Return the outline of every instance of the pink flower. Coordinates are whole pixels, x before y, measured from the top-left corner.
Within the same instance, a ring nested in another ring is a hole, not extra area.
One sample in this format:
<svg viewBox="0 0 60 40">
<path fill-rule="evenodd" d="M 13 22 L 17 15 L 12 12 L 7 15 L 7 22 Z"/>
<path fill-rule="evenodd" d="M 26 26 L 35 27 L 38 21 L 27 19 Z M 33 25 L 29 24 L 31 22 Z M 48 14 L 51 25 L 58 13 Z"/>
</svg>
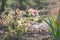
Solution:
<svg viewBox="0 0 60 40">
<path fill-rule="evenodd" d="M 16 13 L 18 14 L 19 13 L 19 9 L 16 9 Z"/>
<path fill-rule="evenodd" d="M 38 15 L 38 12 L 34 12 L 35 15 Z"/>
<path fill-rule="evenodd" d="M 33 16 L 37 16 L 38 15 L 38 11 L 34 10 L 32 14 Z"/>
</svg>

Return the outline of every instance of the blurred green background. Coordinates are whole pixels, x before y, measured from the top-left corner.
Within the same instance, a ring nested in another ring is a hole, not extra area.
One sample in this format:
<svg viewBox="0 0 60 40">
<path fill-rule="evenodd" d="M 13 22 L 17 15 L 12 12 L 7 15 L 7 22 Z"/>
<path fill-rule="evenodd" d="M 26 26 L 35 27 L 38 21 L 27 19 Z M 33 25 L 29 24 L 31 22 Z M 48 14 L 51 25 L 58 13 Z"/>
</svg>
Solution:
<svg viewBox="0 0 60 40">
<path fill-rule="evenodd" d="M 0 0 L 0 15 L 2 11 L 3 12 L 5 10 L 9 8 L 12 8 L 14 11 L 17 7 L 18 8 L 21 10 L 25 10 L 30 8 L 39 9 L 40 10 L 41 9 L 45 9 L 43 8 L 47 9 L 49 5 L 52 6 L 56 5 L 56 1 L 50 0 Z"/>
</svg>

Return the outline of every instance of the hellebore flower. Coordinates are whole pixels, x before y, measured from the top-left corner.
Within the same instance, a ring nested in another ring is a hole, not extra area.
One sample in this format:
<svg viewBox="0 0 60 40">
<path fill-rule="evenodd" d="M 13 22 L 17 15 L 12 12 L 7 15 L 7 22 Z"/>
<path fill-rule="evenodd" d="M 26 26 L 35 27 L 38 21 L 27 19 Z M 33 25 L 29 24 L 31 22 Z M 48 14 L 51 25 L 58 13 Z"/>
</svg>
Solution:
<svg viewBox="0 0 60 40">
<path fill-rule="evenodd" d="M 35 10 L 33 13 L 34 16 L 38 16 L 38 12 Z"/>
<path fill-rule="evenodd" d="M 16 8 L 16 12 L 19 17 L 23 16 L 24 11 L 17 9 Z"/>
<path fill-rule="evenodd" d="M 40 12 L 38 10 L 30 9 L 28 10 L 29 14 L 29 15 L 38 16 L 38 12 Z"/>
<path fill-rule="evenodd" d="M 18 14 L 19 13 L 19 9 L 16 9 L 16 13 Z"/>
</svg>

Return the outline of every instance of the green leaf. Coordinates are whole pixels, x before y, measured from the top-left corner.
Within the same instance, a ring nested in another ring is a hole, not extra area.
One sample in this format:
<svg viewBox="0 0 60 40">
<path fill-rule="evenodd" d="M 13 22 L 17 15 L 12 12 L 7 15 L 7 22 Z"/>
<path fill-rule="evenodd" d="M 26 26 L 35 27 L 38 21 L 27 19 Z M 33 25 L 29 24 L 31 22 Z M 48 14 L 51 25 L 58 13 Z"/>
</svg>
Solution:
<svg viewBox="0 0 60 40">
<path fill-rule="evenodd" d="M 14 2 L 14 0 L 7 0 L 7 2 L 5 2 L 9 5 L 12 5 Z"/>
<path fill-rule="evenodd" d="M 59 9 L 56 22 L 57 22 L 57 29 L 56 40 L 60 40 L 60 9 Z"/>
<path fill-rule="evenodd" d="M 10 26 L 8 26 L 8 31 L 11 31 L 12 29 L 12 27 Z"/>
</svg>

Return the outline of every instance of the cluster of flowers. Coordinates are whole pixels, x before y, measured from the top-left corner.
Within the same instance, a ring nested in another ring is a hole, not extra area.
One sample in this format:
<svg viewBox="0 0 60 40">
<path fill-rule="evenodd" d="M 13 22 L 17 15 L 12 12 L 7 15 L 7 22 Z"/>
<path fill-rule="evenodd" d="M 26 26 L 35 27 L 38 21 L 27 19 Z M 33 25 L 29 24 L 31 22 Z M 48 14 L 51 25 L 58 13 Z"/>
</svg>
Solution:
<svg viewBox="0 0 60 40">
<path fill-rule="evenodd" d="M 38 29 L 40 27 L 42 27 L 40 28 L 45 30 L 46 28 L 46 31 L 48 27 L 46 27 L 46 23 L 43 23 L 43 22 L 40 16 L 39 15 L 39 11 L 38 10 L 30 9 L 26 11 L 21 10 L 17 9 L 14 11 L 10 9 L 10 10 L 3 12 L 0 16 L 0 27 L 7 27 L 8 33 L 7 37 L 9 34 L 10 36 L 13 35 L 20 36 L 21 35 L 24 33 L 27 33 L 28 30 L 33 31 L 36 29 Z M 7 34 L 6 32 L 5 34 Z M 30 29 L 31 28 L 33 29 Z M 13 33 L 14 33 L 15 34 L 13 34 Z"/>
<path fill-rule="evenodd" d="M 14 28 L 15 26 L 23 25 L 23 27 L 27 29 L 27 27 L 29 27 L 32 23 L 31 23 L 31 20 L 32 22 L 40 22 L 41 20 L 38 15 L 39 15 L 39 11 L 38 10 L 30 9 L 26 11 L 21 10 L 17 9 L 14 11 L 10 9 L 10 10 L 3 12 L 2 15 L 0 15 L 0 25 L 4 25 L 4 26 L 13 26 Z M 27 18 L 26 16 L 28 16 Z M 26 16 L 23 15 L 26 15 Z M 29 14 L 27 15 L 27 14 Z M 28 16 L 29 15 L 29 16 Z M 32 16 L 31 16 L 32 15 Z"/>
</svg>

